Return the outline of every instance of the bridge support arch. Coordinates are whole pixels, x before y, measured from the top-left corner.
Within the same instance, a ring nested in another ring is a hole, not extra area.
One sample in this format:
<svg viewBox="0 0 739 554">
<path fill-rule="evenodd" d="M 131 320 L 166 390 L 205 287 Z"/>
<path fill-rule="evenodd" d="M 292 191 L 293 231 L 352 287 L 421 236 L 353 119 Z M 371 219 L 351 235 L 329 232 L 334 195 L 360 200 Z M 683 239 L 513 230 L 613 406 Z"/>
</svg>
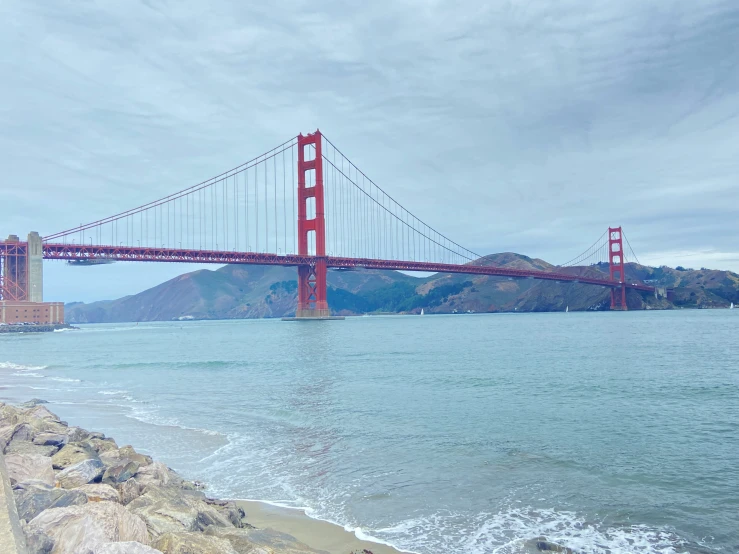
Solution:
<svg viewBox="0 0 739 554">
<path fill-rule="evenodd" d="M 611 310 L 627 310 L 625 279 L 625 273 L 622 227 L 612 228 L 609 227 L 609 266 L 610 280 L 617 281 L 622 285 L 620 287 L 611 289 Z"/>
<path fill-rule="evenodd" d="M 303 256 L 314 256 L 311 264 L 298 266 L 298 302 L 295 319 L 327 319 L 331 318 L 327 300 L 327 277 L 325 225 L 324 190 L 322 152 L 322 135 L 318 129 L 316 132 L 305 136 L 301 134 L 297 137 L 298 151 L 298 192 L 297 196 L 298 206 L 298 255 Z M 308 247 L 312 243 L 313 251 Z M 309 214 L 309 201 L 311 209 Z"/>
</svg>

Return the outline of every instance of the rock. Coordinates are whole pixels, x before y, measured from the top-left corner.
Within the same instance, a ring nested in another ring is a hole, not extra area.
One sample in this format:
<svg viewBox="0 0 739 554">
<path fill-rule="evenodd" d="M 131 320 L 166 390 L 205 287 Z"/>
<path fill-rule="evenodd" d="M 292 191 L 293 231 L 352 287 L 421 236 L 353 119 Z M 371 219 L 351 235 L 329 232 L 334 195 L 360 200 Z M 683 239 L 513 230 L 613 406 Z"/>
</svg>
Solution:
<svg viewBox="0 0 739 554">
<path fill-rule="evenodd" d="M 163 488 L 149 485 L 144 490 L 144 494 L 128 503 L 127 509 L 142 518 L 146 523 L 150 534 L 154 537 L 170 532 L 175 533 L 186 531 L 201 531 L 210 525 L 233 528 L 231 522 L 218 511 L 198 498 L 191 496 L 184 491 L 171 487 Z"/>
<path fill-rule="evenodd" d="M 49 402 L 45 400 L 35 398 L 28 401 L 18 405 L 21 408 L 27 409 L 35 407 L 42 404 L 48 404 Z"/>
<path fill-rule="evenodd" d="M 52 554 L 54 543 L 53 539 L 39 529 L 32 528 L 24 522 L 22 522 L 23 531 L 25 536 L 27 548 L 26 551 L 27 554 Z"/>
<path fill-rule="evenodd" d="M 244 527 L 243 518 L 245 518 L 245 514 L 244 510 L 231 501 L 227 501 L 214 499 L 205 498 L 204 502 L 212 506 L 217 510 L 236 527 L 240 528 Z"/>
<path fill-rule="evenodd" d="M 69 442 L 80 442 L 90 437 L 90 433 L 87 431 L 79 427 L 68 427 L 67 434 L 69 438 Z"/>
<path fill-rule="evenodd" d="M 59 423 L 61 421 L 57 415 L 48 410 L 45 406 L 41 405 L 37 405 L 25 411 L 24 416 L 26 418 L 33 418 L 44 419 Z"/>
<path fill-rule="evenodd" d="M 15 429 L 14 429 L 9 442 L 16 441 L 32 441 L 34 436 L 34 428 L 28 423 L 24 422 L 16 425 Z"/>
<path fill-rule="evenodd" d="M 135 478 L 131 478 L 124 483 L 120 483 L 117 487 L 120 494 L 121 502 L 124 505 L 128 505 L 132 501 L 140 496 L 143 488 L 139 484 Z"/>
<path fill-rule="evenodd" d="M 239 554 L 315 554 L 328 554 L 323 551 L 313 549 L 290 535 L 270 529 L 242 529 L 209 527 L 205 532 L 205 536 L 212 536 L 228 540 L 235 551 Z"/>
<path fill-rule="evenodd" d="M 28 441 L 13 440 L 5 449 L 6 454 L 16 453 L 19 454 L 26 454 L 46 457 L 50 457 L 55 454 L 59 449 L 55 446 L 40 446 Z"/>
<path fill-rule="evenodd" d="M 125 458 L 137 462 L 141 466 L 149 465 L 153 463 L 153 459 L 149 456 L 137 453 L 132 446 L 128 445 L 120 448 L 119 450 L 121 458 Z"/>
<path fill-rule="evenodd" d="M 163 535 L 154 543 L 154 547 L 165 554 L 239 554 L 232 547 L 229 541 L 212 536 L 207 536 L 197 533 L 190 533 L 186 532 L 174 533 L 169 532 Z"/>
<path fill-rule="evenodd" d="M 106 451 L 115 450 L 118 448 L 117 445 L 113 439 L 98 438 L 91 435 L 91 438 L 86 439 L 82 444 L 86 444 L 99 454 Z M 103 435 L 98 433 L 97 435 Z"/>
<path fill-rule="evenodd" d="M 77 444 L 71 443 L 66 445 L 57 453 L 52 458 L 52 464 L 55 469 L 64 469 L 85 460 L 92 459 L 99 460 L 98 454 L 91 446 L 85 443 Z"/>
<path fill-rule="evenodd" d="M 153 485 L 159 487 L 170 485 L 178 485 L 183 481 L 176 473 L 172 471 L 165 465 L 159 462 L 155 462 L 151 464 L 140 468 L 136 475 L 137 480 L 141 486 Z"/>
<path fill-rule="evenodd" d="M 4 452 L 6 447 L 10 441 L 14 430 L 15 430 L 15 425 L 6 425 L 4 426 L 0 426 L 0 453 Z"/>
<path fill-rule="evenodd" d="M 114 484 L 122 483 L 133 477 L 136 474 L 140 467 L 138 463 L 134 461 L 124 461 L 123 463 L 107 468 L 104 473 L 103 478 L 103 482 L 110 484 Z"/>
<path fill-rule="evenodd" d="M 20 518 L 29 521 L 31 520 L 44 510 L 51 508 L 79 505 L 87 503 L 87 498 L 84 493 L 76 490 L 66 490 L 53 487 L 40 481 L 34 481 L 26 483 L 20 483 L 14 486 L 13 492 L 18 512 Z"/>
<path fill-rule="evenodd" d="M 87 484 L 74 489 L 76 491 L 80 491 L 85 494 L 88 501 L 91 502 L 95 502 L 106 501 L 120 503 L 121 501 L 120 493 L 116 489 L 109 485 L 105 484 Z"/>
<path fill-rule="evenodd" d="M 33 440 L 33 444 L 44 446 L 54 446 L 60 448 L 67 444 L 68 440 L 68 434 L 61 434 L 53 433 L 44 432 L 37 434 Z"/>
<path fill-rule="evenodd" d="M 561 553 L 564 554 L 576 554 L 573 550 L 567 547 L 554 543 L 547 541 L 544 537 L 539 537 L 535 542 L 536 549 L 540 551 Z"/>
<path fill-rule="evenodd" d="M 95 548 L 92 552 L 92 554 L 161 554 L 161 551 L 155 549 L 138 542 L 127 541 L 127 542 L 106 543 Z"/>
<path fill-rule="evenodd" d="M 98 459 L 87 459 L 68 467 L 57 474 L 56 479 L 60 486 L 64 488 L 69 489 L 93 482 L 100 479 L 105 469 L 103 463 Z"/>
<path fill-rule="evenodd" d="M 4 457 L 11 484 L 19 483 L 31 480 L 37 480 L 42 481 L 49 485 L 53 485 L 55 478 L 51 460 L 50 458 L 36 455 L 20 454 L 10 454 Z"/>
<path fill-rule="evenodd" d="M 30 522 L 30 527 L 44 532 L 55 541 L 54 554 L 87 554 L 106 543 L 121 541 L 134 541 L 147 545 L 149 541 L 145 523 L 141 519 L 125 510 L 120 504 L 109 502 L 94 502 L 78 506 L 50 509 L 43 512 Z"/>
</svg>

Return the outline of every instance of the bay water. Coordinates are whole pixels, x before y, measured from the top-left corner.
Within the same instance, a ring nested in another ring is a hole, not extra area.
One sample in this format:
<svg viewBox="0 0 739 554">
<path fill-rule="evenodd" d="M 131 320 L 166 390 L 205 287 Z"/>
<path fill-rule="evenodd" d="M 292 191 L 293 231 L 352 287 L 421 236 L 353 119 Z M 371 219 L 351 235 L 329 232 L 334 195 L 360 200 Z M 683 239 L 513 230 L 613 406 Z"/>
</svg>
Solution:
<svg viewBox="0 0 739 554">
<path fill-rule="evenodd" d="M 263 320 L 86 325 L 80 330 L 44 334 L 0 335 L 0 401 L 21 402 L 35 397 L 50 401 L 50 409 L 74 425 L 99 430 L 168 464 L 186 477 L 207 482 L 209 494 L 224 498 L 256 499 L 306 509 L 309 515 L 341 524 L 359 535 L 419 553 L 511 553 L 528 551 L 540 536 L 580 552 L 734 552 L 739 550 L 739 312 L 726 310 L 669 312 L 577 313 L 357 317 L 335 322 L 287 322 Z"/>
</svg>

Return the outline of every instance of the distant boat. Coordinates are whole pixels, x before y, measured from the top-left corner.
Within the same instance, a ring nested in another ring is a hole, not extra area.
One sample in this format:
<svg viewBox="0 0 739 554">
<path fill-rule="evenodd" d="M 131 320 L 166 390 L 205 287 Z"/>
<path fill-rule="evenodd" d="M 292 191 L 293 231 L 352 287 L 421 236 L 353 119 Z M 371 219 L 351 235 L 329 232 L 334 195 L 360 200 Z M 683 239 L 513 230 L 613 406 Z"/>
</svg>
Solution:
<svg viewBox="0 0 739 554">
<path fill-rule="evenodd" d="M 424 310 L 423 307 L 420 313 L 420 315 L 424 315 Z"/>
<path fill-rule="evenodd" d="M 568 313 L 569 309 L 569 306 L 566 306 L 566 308 L 565 312 Z"/>
<path fill-rule="evenodd" d="M 732 302 L 729 309 L 734 309 L 734 303 Z"/>
</svg>

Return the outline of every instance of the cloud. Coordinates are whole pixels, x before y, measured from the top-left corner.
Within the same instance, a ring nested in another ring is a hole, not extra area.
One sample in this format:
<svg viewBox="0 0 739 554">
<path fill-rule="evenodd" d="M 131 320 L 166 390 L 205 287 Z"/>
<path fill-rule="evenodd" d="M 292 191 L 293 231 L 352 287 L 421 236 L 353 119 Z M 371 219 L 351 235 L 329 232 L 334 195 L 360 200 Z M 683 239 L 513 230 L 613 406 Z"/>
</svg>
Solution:
<svg viewBox="0 0 739 554">
<path fill-rule="evenodd" d="M 668 252 L 694 252 L 694 265 L 714 265 L 739 270 L 736 256 L 717 257 L 710 252 L 733 252 L 739 224 L 739 57 L 739 7 L 734 0 L 585 2 L 438 2 L 426 0 L 363 3 L 282 1 L 261 5 L 213 0 L 83 3 L 69 1 L 7 0 L 0 15 L 0 77 L 0 157 L 5 173 L 0 195 L 5 233 L 55 232 L 173 192 L 234 166 L 298 133 L 320 128 L 381 186 L 430 225 L 477 252 L 517 251 L 560 263 L 586 248 L 609 225 L 623 225 L 642 262 L 669 263 Z M 151 266 L 127 272 L 125 282 L 101 281 L 92 270 L 76 279 L 62 279 L 66 271 L 48 262 L 47 297 L 91 299 L 134 292 L 181 271 L 183 266 Z"/>
</svg>

